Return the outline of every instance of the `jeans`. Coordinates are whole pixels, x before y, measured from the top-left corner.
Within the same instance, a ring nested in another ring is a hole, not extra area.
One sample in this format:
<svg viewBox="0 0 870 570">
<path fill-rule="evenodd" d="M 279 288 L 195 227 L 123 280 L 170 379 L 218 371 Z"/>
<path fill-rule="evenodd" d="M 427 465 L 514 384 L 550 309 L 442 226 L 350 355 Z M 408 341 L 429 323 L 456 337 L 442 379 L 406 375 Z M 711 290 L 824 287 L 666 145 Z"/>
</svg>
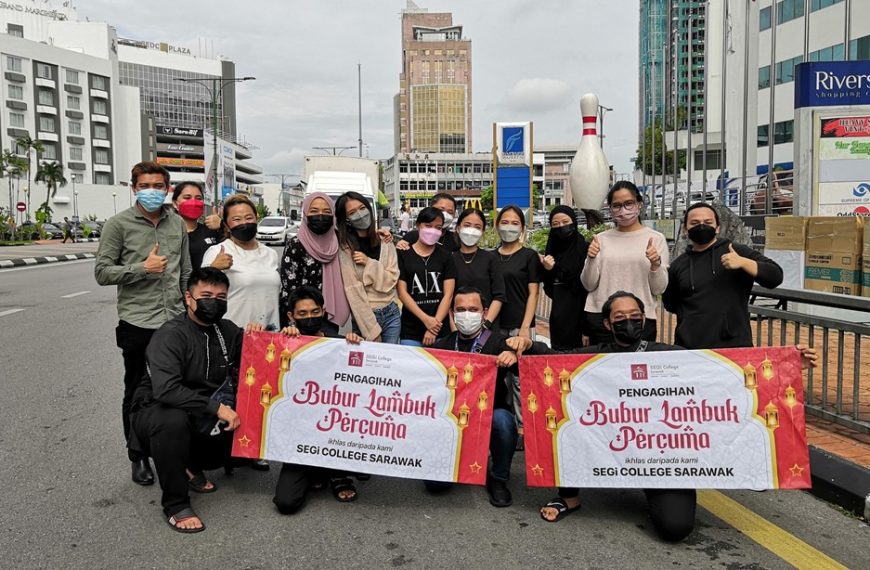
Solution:
<svg viewBox="0 0 870 570">
<path fill-rule="evenodd" d="M 373 309 L 374 316 L 382 330 L 381 335 L 381 342 L 391 344 L 399 344 L 401 325 L 401 313 L 396 302 L 391 302 L 390 304 L 379 309 Z"/>
<path fill-rule="evenodd" d="M 399 342 L 400 345 L 405 346 L 419 347 L 423 347 L 423 346 L 422 342 L 411 339 L 401 339 Z"/>
<path fill-rule="evenodd" d="M 520 380 L 518 375 L 508 370 L 505 376 L 505 380 L 508 388 L 508 395 L 514 414 L 516 424 L 519 429 L 523 428 L 522 411 L 520 389 Z M 508 330 L 504 329 L 500 332 L 510 337 L 519 335 L 519 328 Z M 530 339 L 535 342 L 536 339 L 535 329 L 533 326 L 530 330 Z"/>
<path fill-rule="evenodd" d="M 130 439 L 130 412 L 132 397 L 146 370 L 145 365 L 145 351 L 155 330 L 142 328 L 131 324 L 125 321 L 119 321 L 116 331 L 116 344 L 122 351 L 124 367 L 124 388 L 122 404 L 122 419 L 125 441 Z M 143 457 L 132 450 L 128 450 L 128 456 L 131 461 L 137 461 Z"/>
</svg>

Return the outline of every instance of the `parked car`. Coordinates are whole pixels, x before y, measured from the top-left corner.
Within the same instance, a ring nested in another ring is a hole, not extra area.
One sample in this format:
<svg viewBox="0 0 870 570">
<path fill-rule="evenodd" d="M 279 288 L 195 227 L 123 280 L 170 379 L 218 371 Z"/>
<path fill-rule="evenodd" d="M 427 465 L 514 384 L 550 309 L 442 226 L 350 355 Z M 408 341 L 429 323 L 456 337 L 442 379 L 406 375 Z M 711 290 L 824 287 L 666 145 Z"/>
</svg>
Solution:
<svg viewBox="0 0 870 570">
<path fill-rule="evenodd" d="M 292 226 L 292 222 L 288 217 L 278 216 L 269 216 L 264 218 L 258 223 L 257 240 L 263 243 L 284 245 L 293 233 L 291 230 Z"/>
<path fill-rule="evenodd" d="M 94 238 L 99 238 L 101 234 L 101 228 L 100 224 L 94 221 L 90 220 L 85 220 L 81 222 L 81 226 L 90 228 L 90 233 L 89 237 Z"/>
<path fill-rule="evenodd" d="M 49 223 L 44 223 L 41 227 L 43 233 L 48 235 L 50 239 L 62 239 L 64 233 L 62 229 L 56 225 Z"/>
</svg>

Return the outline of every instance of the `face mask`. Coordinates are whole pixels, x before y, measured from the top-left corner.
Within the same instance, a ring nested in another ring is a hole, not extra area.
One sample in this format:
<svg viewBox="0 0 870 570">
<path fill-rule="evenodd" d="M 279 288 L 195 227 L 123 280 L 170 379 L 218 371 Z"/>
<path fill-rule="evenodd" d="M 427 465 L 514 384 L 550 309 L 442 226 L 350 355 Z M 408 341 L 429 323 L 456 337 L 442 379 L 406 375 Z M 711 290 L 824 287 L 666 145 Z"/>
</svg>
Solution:
<svg viewBox="0 0 870 570">
<path fill-rule="evenodd" d="M 611 323 L 612 333 L 617 342 L 622 344 L 629 345 L 633 344 L 641 339 L 643 335 L 645 321 L 642 317 L 641 319 L 627 319 Z"/>
<path fill-rule="evenodd" d="M 323 319 L 322 315 L 317 317 L 309 317 L 295 320 L 295 325 L 302 335 L 315 336 L 321 329 L 323 323 Z"/>
<path fill-rule="evenodd" d="M 470 247 L 477 245 L 482 237 L 483 233 L 482 231 L 471 227 L 467 227 L 459 230 L 458 235 L 463 245 Z"/>
<path fill-rule="evenodd" d="M 624 207 L 618 214 L 614 214 L 614 219 L 619 226 L 623 227 L 627 227 L 633 225 L 639 217 L 639 211 L 636 209 L 630 210 L 626 210 Z"/>
<path fill-rule="evenodd" d="M 442 212 L 444 219 L 444 227 L 448 227 L 452 224 L 454 220 L 454 216 L 448 212 L 444 211 L 442 211 Z"/>
<path fill-rule="evenodd" d="M 428 246 L 435 245 L 441 237 L 442 231 L 437 228 L 425 227 L 420 229 L 419 230 L 419 238 L 421 242 Z"/>
<path fill-rule="evenodd" d="M 507 243 L 511 243 L 515 242 L 519 239 L 521 232 L 520 227 L 506 226 L 499 226 L 498 233 L 502 242 Z"/>
<path fill-rule="evenodd" d="M 550 232 L 556 239 L 561 240 L 565 240 L 569 238 L 574 235 L 576 231 L 576 227 L 572 225 L 567 225 L 555 228 L 551 228 Z"/>
<path fill-rule="evenodd" d="M 482 328 L 483 318 L 483 314 L 479 312 L 464 311 L 454 313 L 454 321 L 459 332 L 465 336 L 471 336 L 476 334 Z"/>
<path fill-rule="evenodd" d="M 152 189 L 144 189 L 136 192 L 136 200 L 142 208 L 148 212 L 155 212 L 160 209 L 164 202 L 166 197 L 166 192 L 164 191 Z"/>
<path fill-rule="evenodd" d="M 699 245 L 706 245 L 715 239 L 716 235 L 716 230 L 714 227 L 704 224 L 701 224 L 694 226 L 687 231 L 688 238 L 693 242 Z"/>
<path fill-rule="evenodd" d="M 220 322 L 222 318 L 226 313 L 227 309 L 227 301 L 223 299 L 213 298 L 201 298 L 196 300 L 196 308 L 193 313 L 199 320 L 206 324 L 216 324 Z"/>
<path fill-rule="evenodd" d="M 181 216 L 187 219 L 194 220 L 198 219 L 203 214 L 205 205 L 203 201 L 192 199 L 178 204 L 178 211 Z"/>
<path fill-rule="evenodd" d="M 309 229 L 316 235 L 325 235 L 333 226 L 333 216 L 324 214 L 322 215 L 311 215 L 306 217 L 306 223 Z"/>
<path fill-rule="evenodd" d="M 250 241 L 256 237 L 257 229 L 257 223 L 245 223 L 236 226 L 230 230 L 231 235 L 236 239 L 242 242 L 246 242 Z"/>
<path fill-rule="evenodd" d="M 359 230 L 368 230 L 371 224 L 371 214 L 366 210 L 362 210 L 357 212 L 348 218 L 348 221 L 353 228 Z"/>
</svg>

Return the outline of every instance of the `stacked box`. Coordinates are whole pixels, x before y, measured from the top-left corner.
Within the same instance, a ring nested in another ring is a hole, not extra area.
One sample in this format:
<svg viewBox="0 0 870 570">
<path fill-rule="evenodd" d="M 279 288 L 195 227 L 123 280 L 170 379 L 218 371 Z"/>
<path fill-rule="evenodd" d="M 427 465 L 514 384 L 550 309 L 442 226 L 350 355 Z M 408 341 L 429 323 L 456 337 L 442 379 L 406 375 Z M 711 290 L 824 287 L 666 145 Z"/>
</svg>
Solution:
<svg viewBox="0 0 870 570">
<path fill-rule="evenodd" d="M 814 217 L 809 219 L 807 231 L 807 257 L 805 273 L 805 288 L 814 290 L 851 295 L 861 295 L 862 272 L 861 259 L 863 247 L 863 219 L 859 217 Z"/>
<path fill-rule="evenodd" d="M 807 218 L 800 216 L 781 216 L 779 217 L 766 217 L 765 222 L 765 256 L 779 264 L 783 270 L 784 279 L 781 287 L 791 289 L 803 289 L 806 258 Z"/>
<path fill-rule="evenodd" d="M 863 253 L 862 255 L 863 273 L 862 296 L 866 297 L 870 297 L 870 231 L 865 224 L 863 240 Z"/>
</svg>

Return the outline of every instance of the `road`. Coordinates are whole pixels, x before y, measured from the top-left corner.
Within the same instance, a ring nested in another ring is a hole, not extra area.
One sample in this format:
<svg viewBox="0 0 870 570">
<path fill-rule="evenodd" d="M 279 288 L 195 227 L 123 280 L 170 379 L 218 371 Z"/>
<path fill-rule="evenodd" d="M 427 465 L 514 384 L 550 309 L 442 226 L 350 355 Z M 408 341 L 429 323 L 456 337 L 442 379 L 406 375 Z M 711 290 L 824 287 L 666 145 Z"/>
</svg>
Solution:
<svg viewBox="0 0 870 570">
<path fill-rule="evenodd" d="M 584 509 L 554 525 L 543 522 L 536 508 L 554 495 L 551 490 L 525 488 L 521 457 L 515 458 L 513 473 L 514 506 L 503 510 L 490 507 L 483 488 L 457 487 L 442 497 L 425 494 L 419 482 L 379 477 L 359 484 L 360 500 L 338 505 L 327 492 L 316 493 L 299 516 L 278 516 L 270 501 L 278 469 L 265 474 L 243 469 L 231 477 L 213 471 L 219 492 L 192 499 L 209 528 L 203 534 L 184 536 L 171 531 L 161 517 L 158 486 L 143 488 L 132 484 L 120 433 L 121 357 L 114 343 L 114 287 L 100 288 L 93 279 L 93 260 L 0 271 L 0 360 L 3 364 L 3 420 L 0 424 L 0 479 L 2 486 L 0 549 L 4 568 L 169 568 L 210 567 L 258 569 L 288 567 L 325 568 L 533 568 L 786 568 L 794 565 L 820 568 L 825 555 L 850 568 L 870 567 L 870 528 L 806 493 L 791 491 L 705 493 L 702 502 L 713 511 L 698 507 L 697 529 L 683 544 L 662 544 L 652 534 L 642 493 L 635 491 L 584 491 Z"/>
</svg>

